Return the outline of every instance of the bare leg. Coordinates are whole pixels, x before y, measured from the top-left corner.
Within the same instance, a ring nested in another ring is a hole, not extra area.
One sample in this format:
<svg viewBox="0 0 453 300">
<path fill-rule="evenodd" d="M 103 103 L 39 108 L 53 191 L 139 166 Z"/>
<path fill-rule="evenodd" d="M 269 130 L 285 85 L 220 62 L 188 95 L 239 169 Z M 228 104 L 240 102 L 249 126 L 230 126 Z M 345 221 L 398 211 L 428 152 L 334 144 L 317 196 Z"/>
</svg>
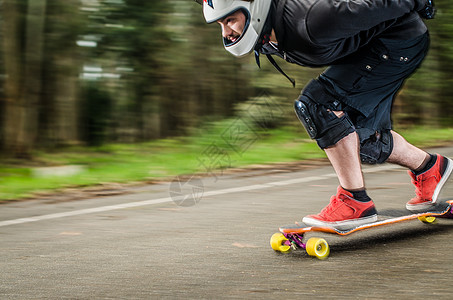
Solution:
<svg viewBox="0 0 453 300">
<path fill-rule="evenodd" d="M 414 146 L 408 142 L 400 135 L 392 130 L 394 145 L 393 151 L 387 161 L 387 162 L 400 165 L 407 168 L 411 170 L 415 170 L 426 164 L 429 158 L 429 154 L 422 150 Z"/>
<path fill-rule="evenodd" d="M 324 149 L 333 167 L 336 172 L 342 187 L 347 190 L 359 190 L 365 188 L 364 180 L 361 168 L 361 164 L 359 152 L 359 141 L 357 133 L 355 132 L 347 136 L 331 147 Z"/>
<path fill-rule="evenodd" d="M 338 142 L 338 143 L 324 150 L 325 151 L 339 179 L 340 184 L 344 189 L 351 190 L 356 190 L 363 189 L 365 186 L 364 180 L 361 168 L 361 164 L 359 150 L 359 142 L 357 133 L 352 133 Z M 394 148 L 387 162 L 400 165 L 411 170 L 416 170 L 425 164 L 429 159 L 429 154 L 407 142 L 403 137 L 392 130 L 392 134 L 394 142 Z"/>
</svg>

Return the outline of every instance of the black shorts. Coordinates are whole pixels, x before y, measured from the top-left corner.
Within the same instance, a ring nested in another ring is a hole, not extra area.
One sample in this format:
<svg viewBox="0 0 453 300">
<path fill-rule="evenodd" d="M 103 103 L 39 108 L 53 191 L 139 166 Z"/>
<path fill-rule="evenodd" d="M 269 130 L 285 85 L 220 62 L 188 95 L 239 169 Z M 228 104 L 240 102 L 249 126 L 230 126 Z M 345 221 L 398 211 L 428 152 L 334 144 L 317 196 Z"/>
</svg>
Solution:
<svg viewBox="0 0 453 300">
<path fill-rule="evenodd" d="M 339 63 L 329 67 L 316 79 L 318 88 L 317 94 L 322 93 L 323 102 L 329 99 L 333 102 L 340 102 L 342 110 L 346 112 L 357 130 L 363 129 L 371 134 L 377 131 L 391 129 L 391 111 L 393 100 L 406 79 L 418 68 L 425 57 L 429 47 L 429 34 L 425 33 L 417 38 L 409 40 L 393 40 L 378 38 L 374 39 L 370 44 Z M 306 86 L 307 92 L 310 88 Z"/>
</svg>

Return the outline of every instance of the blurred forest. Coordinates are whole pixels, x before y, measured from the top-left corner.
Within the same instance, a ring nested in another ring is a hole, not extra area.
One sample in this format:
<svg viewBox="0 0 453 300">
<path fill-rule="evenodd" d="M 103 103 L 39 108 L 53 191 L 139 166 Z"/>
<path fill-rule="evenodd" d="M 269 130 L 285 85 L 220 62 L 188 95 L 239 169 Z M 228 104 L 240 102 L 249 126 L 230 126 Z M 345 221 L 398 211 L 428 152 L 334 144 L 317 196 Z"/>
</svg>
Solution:
<svg viewBox="0 0 453 300">
<path fill-rule="evenodd" d="M 218 25 L 205 25 L 200 6 L 191 0 L 0 0 L 1 30 L 0 49 L 0 145 L 3 155 L 30 159 L 34 149 L 55 149 L 70 145 L 99 145 L 112 142 L 129 143 L 147 141 L 159 138 L 193 134 L 199 126 L 234 115 L 241 105 L 265 92 L 275 99 L 289 113 L 274 126 L 289 125 L 299 126 L 292 110 L 292 103 L 306 82 L 323 70 L 302 68 L 278 61 L 288 74 L 297 79 L 297 89 L 263 60 L 261 70 L 256 66 L 253 57 L 237 59 L 223 49 Z M 437 0 L 438 13 L 436 19 L 427 22 L 431 32 L 432 41 L 430 53 L 422 68 L 408 82 L 395 103 L 393 120 L 402 126 L 408 125 L 453 126 L 453 120 L 453 1 Z"/>
</svg>

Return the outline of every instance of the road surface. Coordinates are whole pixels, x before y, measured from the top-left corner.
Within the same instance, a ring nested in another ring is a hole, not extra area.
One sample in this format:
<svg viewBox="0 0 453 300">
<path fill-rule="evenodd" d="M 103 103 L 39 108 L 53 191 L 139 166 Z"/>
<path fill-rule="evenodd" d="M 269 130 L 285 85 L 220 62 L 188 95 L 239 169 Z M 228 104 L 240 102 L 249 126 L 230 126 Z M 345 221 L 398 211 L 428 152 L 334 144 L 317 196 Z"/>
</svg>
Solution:
<svg viewBox="0 0 453 300">
<path fill-rule="evenodd" d="M 441 220 L 436 224 L 427 225 L 414 221 L 361 232 L 347 237 L 325 236 L 331 246 L 331 256 L 324 261 L 309 257 L 302 251 L 285 254 L 276 253 L 270 248 L 269 239 L 279 226 L 299 220 L 306 214 L 317 213 L 327 202 L 339 183 L 330 167 L 322 166 L 298 171 L 274 170 L 246 172 L 191 180 L 180 185 L 177 181 L 134 188 L 129 194 L 76 201 L 57 202 L 44 200 L 9 203 L 0 206 L 0 299 L 138 299 L 167 298 L 212 299 L 217 298 L 246 299 L 266 299 L 280 297 L 298 298 L 379 299 L 389 298 L 402 299 L 451 298 L 450 279 L 453 275 L 453 220 Z M 414 193 L 405 169 L 389 165 L 366 167 L 365 175 L 369 193 L 381 212 L 392 209 L 404 209 L 405 203 Z M 453 157 L 453 147 L 434 150 Z M 453 184 L 449 184 L 443 197 L 453 196 Z"/>
</svg>

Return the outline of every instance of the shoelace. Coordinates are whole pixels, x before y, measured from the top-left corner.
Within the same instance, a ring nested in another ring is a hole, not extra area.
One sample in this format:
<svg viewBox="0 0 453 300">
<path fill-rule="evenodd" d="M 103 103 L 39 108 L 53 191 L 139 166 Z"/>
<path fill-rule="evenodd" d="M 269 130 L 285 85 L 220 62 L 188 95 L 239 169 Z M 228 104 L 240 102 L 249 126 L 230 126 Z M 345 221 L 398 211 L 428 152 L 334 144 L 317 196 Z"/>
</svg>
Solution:
<svg viewBox="0 0 453 300">
<path fill-rule="evenodd" d="M 424 195 L 424 191 L 423 187 L 426 185 L 422 184 L 422 180 L 416 180 L 412 179 L 412 183 L 413 183 L 415 187 L 415 191 L 416 195 L 419 199 L 425 199 L 423 195 Z"/>
<path fill-rule="evenodd" d="M 337 198 L 336 195 L 333 195 L 330 200 L 329 206 L 328 204 L 320 213 L 321 215 L 325 214 L 330 215 L 333 210 L 334 207 L 337 208 L 341 201 L 342 203 L 343 201 Z"/>
<path fill-rule="evenodd" d="M 421 198 L 422 194 L 420 181 L 416 180 L 413 179 L 412 182 L 414 184 L 415 188 L 415 192 L 417 196 L 417 197 Z"/>
</svg>

